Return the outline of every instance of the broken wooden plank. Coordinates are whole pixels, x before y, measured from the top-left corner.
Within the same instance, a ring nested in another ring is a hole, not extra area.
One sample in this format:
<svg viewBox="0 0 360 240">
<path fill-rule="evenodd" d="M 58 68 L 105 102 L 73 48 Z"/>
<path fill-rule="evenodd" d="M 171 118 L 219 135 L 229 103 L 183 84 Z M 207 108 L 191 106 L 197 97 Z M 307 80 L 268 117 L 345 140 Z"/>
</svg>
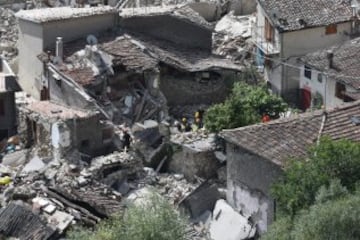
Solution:
<svg viewBox="0 0 360 240">
<path fill-rule="evenodd" d="M 45 189 L 45 192 L 51 197 L 56 199 L 66 206 L 67 206 L 74 209 L 79 211 L 84 215 L 90 220 L 96 222 L 98 222 L 102 219 L 96 216 L 86 209 L 74 203 L 73 203 L 64 197 L 60 195 L 61 193 L 61 190 L 59 195 L 58 190 L 54 188 L 48 188 L 50 189 Z"/>
</svg>

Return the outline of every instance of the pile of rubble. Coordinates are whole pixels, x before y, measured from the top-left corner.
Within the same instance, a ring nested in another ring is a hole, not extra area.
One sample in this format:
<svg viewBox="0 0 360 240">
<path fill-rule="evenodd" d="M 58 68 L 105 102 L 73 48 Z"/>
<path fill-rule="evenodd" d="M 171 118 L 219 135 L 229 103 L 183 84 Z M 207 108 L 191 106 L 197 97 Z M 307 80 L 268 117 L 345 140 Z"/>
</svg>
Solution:
<svg viewBox="0 0 360 240">
<path fill-rule="evenodd" d="M 254 20 L 254 16 L 251 15 L 247 16 L 234 16 L 232 12 L 224 16 L 221 20 L 217 22 L 213 36 L 213 52 L 218 55 L 223 56 L 231 60 L 236 63 L 243 64 L 248 67 L 251 66 L 251 59 L 253 59 L 252 52 L 253 45 L 251 42 L 251 25 Z"/>
<path fill-rule="evenodd" d="M 8 8 L 6 8 L 0 7 L 0 55 L 4 56 L 6 60 L 10 60 L 17 56 L 17 48 L 16 44 L 18 39 L 18 27 L 17 22 L 14 11 Z"/>
<path fill-rule="evenodd" d="M 137 192 L 146 189 L 154 189 L 176 206 L 201 183 L 188 183 L 182 174 L 157 173 L 154 169 L 143 167 L 141 159 L 133 152 L 115 152 L 109 155 L 95 158 L 90 164 L 79 161 L 77 165 L 64 160 L 43 159 L 36 156 L 31 157 L 31 152 L 16 151 L 6 155 L 8 159 L 16 159 L 12 155 L 17 157 L 24 155 L 22 161 L 15 164 L 8 160 L 0 164 L 0 186 L 1 190 L 0 199 L 2 208 L 0 215 L 9 222 L 0 221 L 0 231 L 6 235 L 22 239 L 27 235 L 34 239 L 47 239 L 62 235 L 68 228 L 75 224 L 79 224 L 87 226 L 94 226 L 104 218 L 111 216 L 115 212 L 122 212 L 127 201 L 134 201 Z M 189 239 L 205 239 L 202 232 L 197 232 L 191 223 L 189 229 Z M 21 225 L 21 218 L 33 219 L 34 223 L 30 226 L 25 224 Z M 11 229 L 12 222 L 15 226 Z"/>
</svg>

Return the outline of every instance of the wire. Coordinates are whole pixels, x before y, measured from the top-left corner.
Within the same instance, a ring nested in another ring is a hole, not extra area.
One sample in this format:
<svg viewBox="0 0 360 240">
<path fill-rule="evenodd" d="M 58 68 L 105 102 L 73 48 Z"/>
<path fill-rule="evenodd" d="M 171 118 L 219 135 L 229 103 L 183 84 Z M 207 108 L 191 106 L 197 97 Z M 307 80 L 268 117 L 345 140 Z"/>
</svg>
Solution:
<svg viewBox="0 0 360 240">
<path fill-rule="evenodd" d="M 283 61 L 274 59 L 275 58 L 268 57 L 264 55 L 262 58 L 284 66 L 290 67 L 298 69 L 302 71 L 305 69 L 302 67 L 284 62 Z M 318 72 L 316 73 L 321 73 L 322 75 L 339 78 L 343 77 L 346 78 L 356 79 L 360 80 L 360 77 L 356 77 L 348 75 L 342 74 L 338 74 L 332 73 L 316 70 L 311 69 L 311 71 Z M 243 50 L 245 51 L 255 56 L 255 57 L 258 56 L 257 54 L 251 51 L 244 49 Z M 299 57 L 298 58 L 301 56 L 293 56 L 295 57 L 291 57 L 287 58 L 287 59 Z M 256 45 L 255 46 L 258 48 Z"/>
</svg>

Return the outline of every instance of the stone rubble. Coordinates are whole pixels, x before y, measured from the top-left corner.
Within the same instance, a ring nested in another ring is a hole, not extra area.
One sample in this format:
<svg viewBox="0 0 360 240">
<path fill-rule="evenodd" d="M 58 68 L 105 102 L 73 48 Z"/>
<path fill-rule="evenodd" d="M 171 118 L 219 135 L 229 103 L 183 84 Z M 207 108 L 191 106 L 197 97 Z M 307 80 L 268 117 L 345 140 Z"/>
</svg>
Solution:
<svg viewBox="0 0 360 240">
<path fill-rule="evenodd" d="M 15 58 L 17 56 L 18 52 L 17 47 L 18 33 L 18 29 L 17 20 L 15 16 L 15 12 L 12 9 L 8 8 L 0 7 L 0 55 L 5 56 L 3 57 L 7 60 L 11 60 Z"/>
</svg>

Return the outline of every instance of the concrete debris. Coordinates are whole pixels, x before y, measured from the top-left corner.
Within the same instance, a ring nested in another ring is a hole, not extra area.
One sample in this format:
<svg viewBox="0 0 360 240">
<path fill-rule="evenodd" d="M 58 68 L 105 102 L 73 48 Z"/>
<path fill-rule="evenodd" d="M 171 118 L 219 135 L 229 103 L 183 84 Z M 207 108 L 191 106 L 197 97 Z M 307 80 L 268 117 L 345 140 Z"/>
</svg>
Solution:
<svg viewBox="0 0 360 240">
<path fill-rule="evenodd" d="M 17 20 L 15 16 L 15 12 L 12 9 L 0 7 L 0 55 L 4 56 L 6 60 L 11 60 L 17 56 L 18 52 L 16 44 L 17 44 L 18 36 L 18 29 Z"/>
<path fill-rule="evenodd" d="M 56 211 L 49 219 L 49 223 L 57 229 L 58 229 L 61 234 L 69 225 L 73 220 L 75 218 L 71 215 L 60 211 Z"/>
<path fill-rule="evenodd" d="M 169 171 L 181 173 L 189 180 L 192 181 L 196 180 L 196 177 L 207 179 L 215 176 L 217 170 L 220 166 L 220 163 L 217 159 L 214 152 L 216 151 L 216 141 L 215 134 L 209 134 L 204 131 L 198 131 L 196 132 L 188 132 L 176 134 L 172 134 L 170 141 L 172 146 L 173 152 L 171 159 L 169 161 Z"/>
<path fill-rule="evenodd" d="M 22 173 L 25 174 L 31 172 L 40 171 L 47 165 L 37 156 L 35 156 L 26 164 L 22 170 Z"/>
<path fill-rule="evenodd" d="M 2 164 L 13 168 L 21 166 L 25 164 L 28 151 L 29 150 L 21 150 L 19 151 L 14 151 L 16 152 L 6 154 L 2 159 Z"/>
<path fill-rule="evenodd" d="M 248 67 L 251 66 L 252 61 L 254 57 L 251 53 L 252 53 L 253 49 L 253 45 L 251 41 L 251 29 L 255 16 L 251 15 L 245 16 L 234 16 L 232 12 L 228 13 L 230 14 L 224 16 L 217 24 L 215 28 L 215 32 L 213 34 L 213 52 L 218 55 L 223 56 L 231 60 L 236 63 L 242 64 Z"/>
<path fill-rule="evenodd" d="M 249 222 L 245 217 L 233 210 L 231 206 L 226 203 L 226 201 L 221 199 L 216 202 L 215 208 L 213 212 L 213 216 L 210 225 L 210 235 L 213 240 L 238 240 L 249 239 L 255 236 L 256 228 L 249 223 Z"/>
<path fill-rule="evenodd" d="M 226 34 L 231 36 L 232 37 L 241 37 L 246 39 L 251 37 L 251 22 L 255 20 L 255 16 L 250 15 L 248 16 L 234 16 L 233 12 L 230 12 L 230 13 L 226 15 L 219 21 L 217 23 L 215 27 L 215 31 L 217 32 Z"/>
</svg>

